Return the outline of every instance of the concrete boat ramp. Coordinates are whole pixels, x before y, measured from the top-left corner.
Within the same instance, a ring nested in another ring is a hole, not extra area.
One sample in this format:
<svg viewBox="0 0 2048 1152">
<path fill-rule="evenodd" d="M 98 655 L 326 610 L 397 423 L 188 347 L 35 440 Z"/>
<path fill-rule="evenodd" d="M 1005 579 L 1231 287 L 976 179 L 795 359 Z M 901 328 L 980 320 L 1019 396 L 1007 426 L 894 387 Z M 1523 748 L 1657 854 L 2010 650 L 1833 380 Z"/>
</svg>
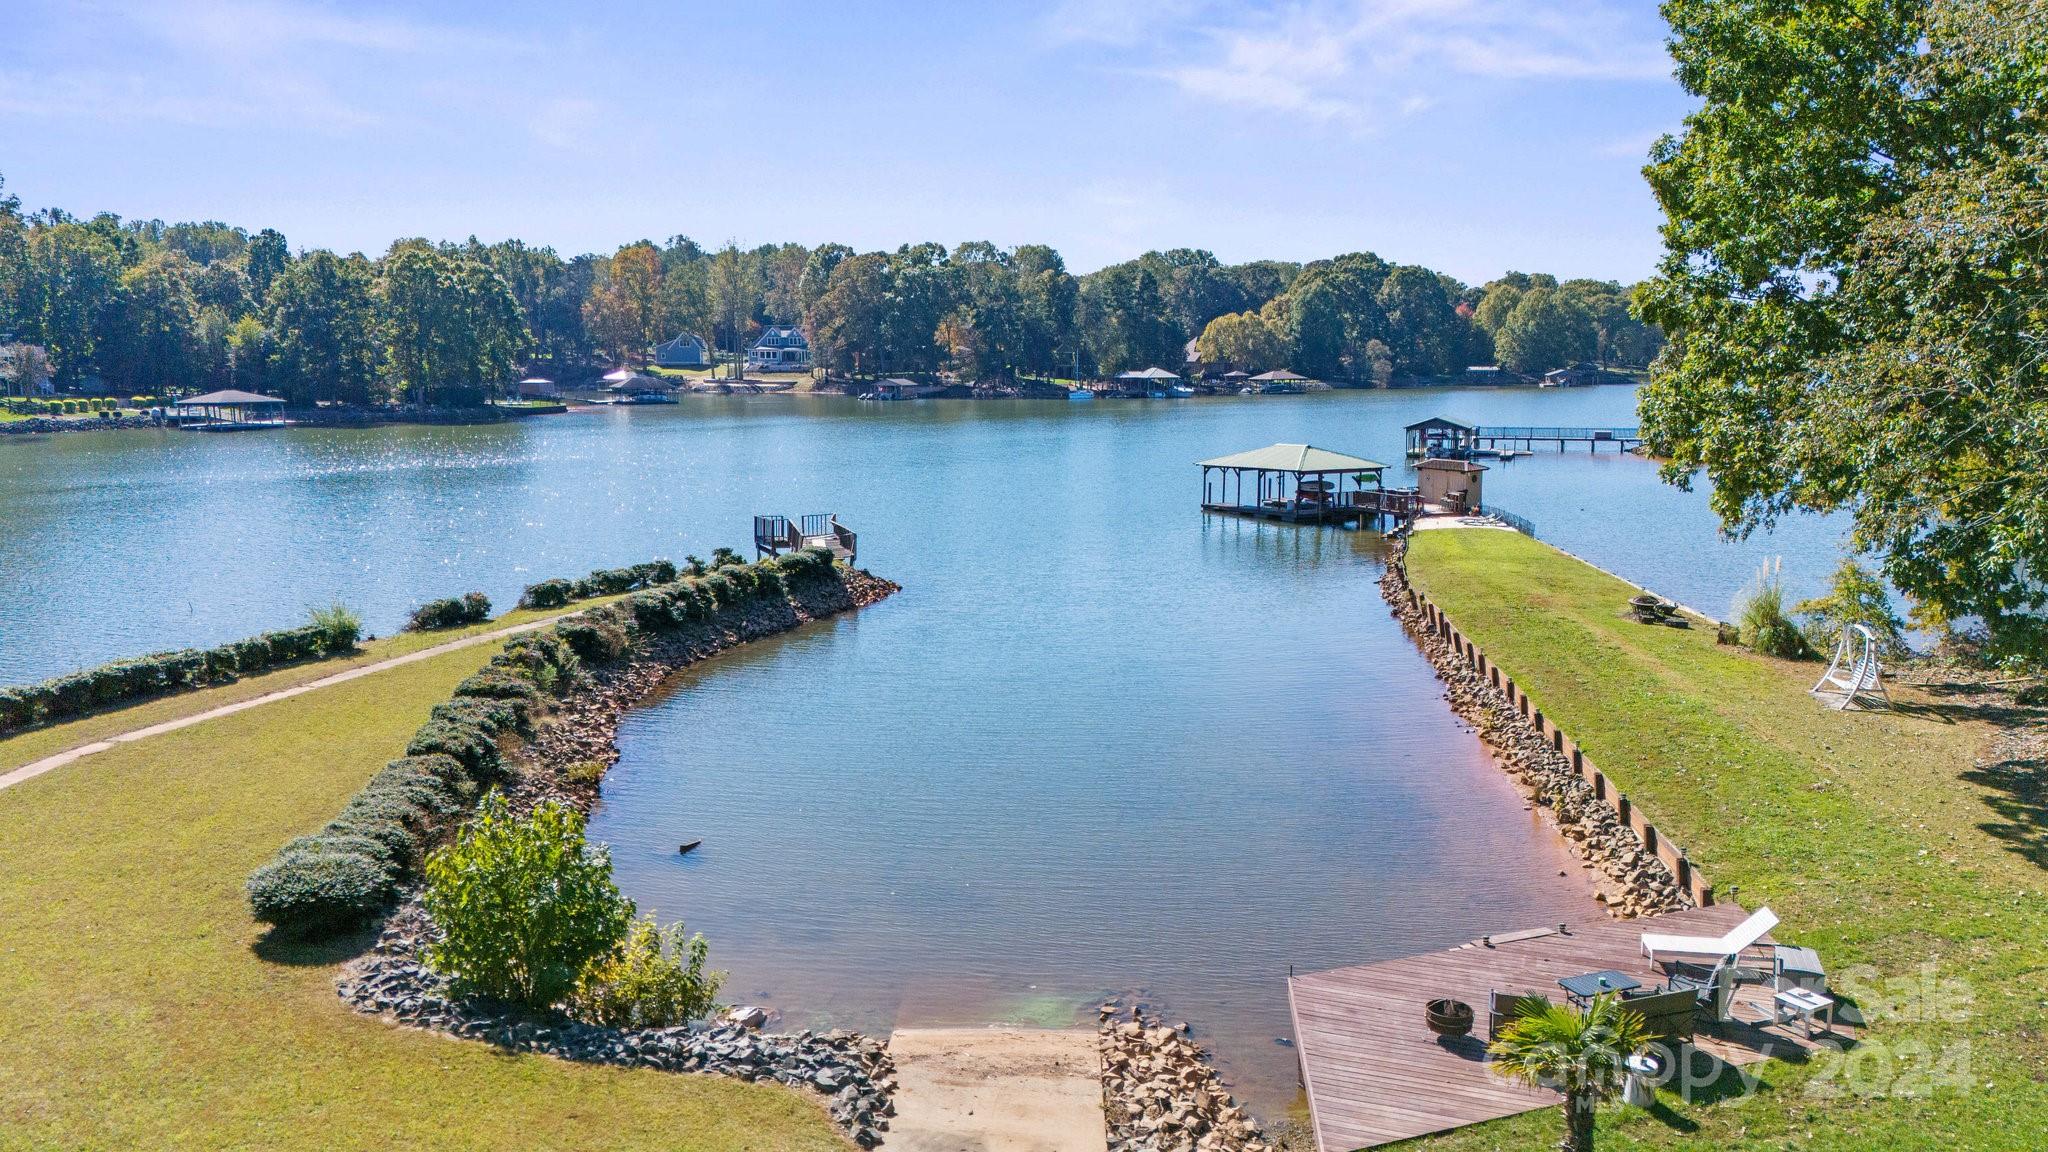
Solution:
<svg viewBox="0 0 2048 1152">
<path fill-rule="evenodd" d="M 1098 1038 L 1094 1029 L 974 1028 L 897 1029 L 888 1041 L 899 1081 L 885 1147 L 903 1152 L 1104 1152 L 1106 1145 Z"/>
</svg>

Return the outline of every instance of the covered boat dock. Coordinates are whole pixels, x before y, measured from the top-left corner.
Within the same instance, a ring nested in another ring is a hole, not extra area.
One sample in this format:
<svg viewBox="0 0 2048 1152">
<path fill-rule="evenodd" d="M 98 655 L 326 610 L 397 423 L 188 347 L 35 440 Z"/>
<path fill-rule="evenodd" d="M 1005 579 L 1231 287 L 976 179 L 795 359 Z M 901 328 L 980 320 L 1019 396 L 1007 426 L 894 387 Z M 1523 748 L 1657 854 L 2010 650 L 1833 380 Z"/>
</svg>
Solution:
<svg viewBox="0 0 2048 1152">
<path fill-rule="evenodd" d="M 1203 478 L 1203 510 L 1293 523 L 1354 524 L 1381 514 L 1411 515 L 1412 493 L 1386 491 L 1382 486 L 1383 463 L 1304 444 L 1279 444 L 1198 462 Z"/>
<path fill-rule="evenodd" d="M 174 405 L 182 428 L 199 431 L 235 431 L 288 426 L 284 416 L 285 400 L 279 398 L 237 390 L 223 390 L 181 400 Z"/>
</svg>

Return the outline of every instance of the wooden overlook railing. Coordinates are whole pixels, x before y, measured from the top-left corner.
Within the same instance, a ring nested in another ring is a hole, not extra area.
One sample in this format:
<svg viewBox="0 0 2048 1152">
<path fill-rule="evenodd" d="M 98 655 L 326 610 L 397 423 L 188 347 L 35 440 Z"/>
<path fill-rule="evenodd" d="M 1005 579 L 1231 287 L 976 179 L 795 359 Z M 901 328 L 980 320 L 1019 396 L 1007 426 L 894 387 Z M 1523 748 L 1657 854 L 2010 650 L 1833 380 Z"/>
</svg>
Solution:
<svg viewBox="0 0 2048 1152">
<path fill-rule="evenodd" d="M 756 515 L 753 519 L 754 542 L 758 556 L 775 556 L 786 550 L 794 551 L 807 547 L 823 547 L 850 563 L 857 561 L 857 534 L 837 520 L 836 513 L 804 514 L 796 520 L 780 515 Z"/>
</svg>

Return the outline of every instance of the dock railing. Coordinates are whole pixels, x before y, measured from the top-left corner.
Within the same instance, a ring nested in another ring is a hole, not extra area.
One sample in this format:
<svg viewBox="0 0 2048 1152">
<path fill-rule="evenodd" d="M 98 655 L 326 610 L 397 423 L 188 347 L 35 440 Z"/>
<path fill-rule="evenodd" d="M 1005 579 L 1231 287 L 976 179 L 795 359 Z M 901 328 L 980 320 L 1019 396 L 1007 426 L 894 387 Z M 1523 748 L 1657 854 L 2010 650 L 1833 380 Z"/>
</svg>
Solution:
<svg viewBox="0 0 2048 1152">
<path fill-rule="evenodd" d="M 836 513 L 803 514 L 796 520 L 780 515 L 758 515 L 754 516 L 754 542 L 758 556 L 775 556 L 786 550 L 792 551 L 813 546 L 822 547 L 852 564 L 857 558 L 857 534 L 837 520 Z"/>
</svg>

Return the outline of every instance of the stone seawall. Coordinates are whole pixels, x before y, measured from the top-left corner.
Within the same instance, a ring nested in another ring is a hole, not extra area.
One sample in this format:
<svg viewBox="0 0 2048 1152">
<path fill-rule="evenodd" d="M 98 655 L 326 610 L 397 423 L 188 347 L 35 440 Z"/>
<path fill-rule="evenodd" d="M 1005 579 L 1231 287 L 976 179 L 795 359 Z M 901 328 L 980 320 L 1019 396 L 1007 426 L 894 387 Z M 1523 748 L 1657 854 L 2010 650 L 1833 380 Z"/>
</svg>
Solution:
<svg viewBox="0 0 2048 1152">
<path fill-rule="evenodd" d="M 426 968 L 420 954 L 438 932 L 413 892 L 387 921 L 374 949 L 345 966 L 336 984 L 339 996 L 358 1011 L 402 1024 L 492 1043 L 502 1048 L 592 1063 L 719 1075 L 813 1090 L 825 1097 L 829 1117 L 861 1148 L 876 1147 L 893 1114 L 894 1067 L 884 1042 L 848 1031 L 769 1033 L 760 1031 L 768 1015 L 759 1009 L 735 1009 L 718 1023 L 654 1029 L 608 1028 L 456 997 L 444 978 Z M 586 681 L 556 703 L 529 743 L 506 752 L 512 775 L 504 790 L 515 810 L 528 810 L 547 799 L 557 800 L 587 814 L 598 795 L 597 774 L 577 767 L 593 763 L 608 769 L 619 754 L 614 740 L 621 717 L 675 672 L 741 644 L 794 629 L 802 624 L 878 602 L 899 586 L 860 570 L 840 570 L 834 578 L 799 581 L 780 602 L 753 601 L 677 631 L 645 637 L 630 657 L 588 671 Z"/>
<path fill-rule="evenodd" d="M 1694 899 L 1655 850 L 1648 847 L 1627 818 L 1610 803 L 1564 751 L 1489 678 L 1482 674 L 1429 622 L 1407 583 L 1404 543 L 1397 543 L 1381 582 L 1382 594 L 1404 629 L 1434 667 L 1446 686 L 1446 697 L 1455 713 L 1471 725 L 1532 802 L 1548 811 L 1573 854 L 1596 871 L 1595 896 L 1614 914 L 1624 917 L 1651 915 L 1693 906 Z"/>
</svg>

